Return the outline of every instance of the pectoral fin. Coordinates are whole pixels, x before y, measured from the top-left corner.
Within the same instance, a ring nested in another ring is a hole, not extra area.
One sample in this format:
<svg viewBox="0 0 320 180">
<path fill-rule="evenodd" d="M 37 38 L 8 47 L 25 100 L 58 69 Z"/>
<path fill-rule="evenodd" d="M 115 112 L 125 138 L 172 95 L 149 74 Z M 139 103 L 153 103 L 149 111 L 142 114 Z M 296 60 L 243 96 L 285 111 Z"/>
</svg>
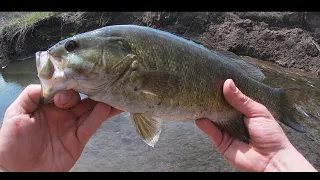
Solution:
<svg viewBox="0 0 320 180">
<path fill-rule="evenodd" d="M 138 113 L 133 113 L 132 115 L 131 113 L 131 118 L 136 129 L 136 131 L 140 136 L 144 142 L 146 142 L 149 146 L 154 147 L 154 146 L 157 142 L 159 138 L 159 136 L 161 132 L 161 127 L 162 121 L 147 117 L 142 114 Z"/>
<path fill-rule="evenodd" d="M 175 95 L 179 90 L 179 88 L 181 84 L 181 80 L 179 76 L 170 73 L 153 71 L 133 71 L 131 77 L 131 81 L 133 86 L 133 90 L 136 91 L 140 91 L 147 94 L 151 94 L 157 96 L 170 96 L 168 97 Z"/>
</svg>

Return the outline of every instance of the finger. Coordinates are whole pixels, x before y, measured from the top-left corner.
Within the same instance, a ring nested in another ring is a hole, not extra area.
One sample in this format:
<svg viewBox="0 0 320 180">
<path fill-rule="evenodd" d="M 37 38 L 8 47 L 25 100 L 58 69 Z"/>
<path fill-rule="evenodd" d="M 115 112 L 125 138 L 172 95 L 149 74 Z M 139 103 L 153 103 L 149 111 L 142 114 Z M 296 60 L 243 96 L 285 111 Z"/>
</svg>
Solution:
<svg viewBox="0 0 320 180">
<path fill-rule="evenodd" d="M 81 102 L 71 109 L 71 110 L 74 115 L 78 118 L 82 116 L 86 113 L 93 110 L 93 109 L 98 102 L 92 100 L 88 98 L 87 98 L 83 100 Z M 110 118 L 123 112 L 123 111 L 117 109 L 112 107 L 111 111 L 110 112 L 108 117 L 106 118 Z"/>
<path fill-rule="evenodd" d="M 227 79 L 229 80 L 226 80 L 223 87 L 223 91 L 226 101 L 231 105 L 237 110 L 246 116 L 250 118 L 259 117 L 267 117 L 271 116 L 271 114 L 264 105 L 261 104 L 253 100 L 244 94 L 239 90 L 231 79 Z"/>
<path fill-rule="evenodd" d="M 115 108 L 111 107 L 111 110 L 107 118 L 110 118 L 123 112 L 124 111 L 119 110 Z"/>
<path fill-rule="evenodd" d="M 111 111 L 111 107 L 110 106 L 103 103 L 97 103 L 92 111 L 84 120 L 82 124 L 81 123 L 77 131 L 77 135 L 79 139 L 79 141 L 83 144 L 81 145 L 85 145 L 92 135 L 94 134 L 104 121 L 106 119 L 107 119 Z"/>
<path fill-rule="evenodd" d="M 17 98 L 11 105 L 9 108 L 12 108 L 13 111 L 21 113 L 32 113 L 38 108 L 41 95 L 41 86 L 39 85 L 31 84 L 33 85 L 28 85 L 21 93 Z"/>
<path fill-rule="evenodd" d="M 64 109 L 68 109 L 73 107 L 79 103 L 81 99 L 79 93 L 78 93 L 73 90 L 65 90 L 67 91 L 62 91 L 55 94 L 54 99 L 54 104 L 59 108 Z"/>
<path fill-rule="evenodd" d="M 84 121 L 86 121 L 89 114 L 93 112 L 90 112 L 93 110 L 94 106 L 92 106 L 91 110 L 89 105 L 87 108 L 87 111 L 83 111 L 82 114 L 83 117 L 80 117 L 78 121 L 78 127 L 82 125 L 83 125 Z M 110 106 L 111 110 L 107 109 L 107 113 L 109 111 L 109 112 L 108 116 L 104 119 L 107 120 L 112 117 L 116 115 L 121 113 L 122 111 L 119 110 Z M 95 104 L 97 104 L 96 102 Z"/>
<path fill-rule="evenodd" d="M 82 100 L 81 99 L 80 103 L 75 106 L 71 109 L 71 112 L 78 118 L 82 116 L 86 113 L 93 110 L 95 106 L 97 103 L 98 102 L 91 100 L 93 99 L 86 98 Z"/>
<path fill-rule="evenodd" d="M 196 124 L 199 129 L 209 136 L 217 147 L 218 147 L 221 142 L 223 137 L 222 133 L 210 120 L 206 119 L 198 119 L 197 121 L 196 119 Z"/>
</svg>

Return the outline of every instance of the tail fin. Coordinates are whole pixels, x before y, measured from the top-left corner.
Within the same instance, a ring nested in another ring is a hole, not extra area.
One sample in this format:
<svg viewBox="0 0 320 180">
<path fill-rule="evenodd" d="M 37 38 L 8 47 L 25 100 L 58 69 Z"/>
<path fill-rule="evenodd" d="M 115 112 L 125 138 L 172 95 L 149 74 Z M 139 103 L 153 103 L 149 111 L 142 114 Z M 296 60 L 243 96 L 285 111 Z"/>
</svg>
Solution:
<svg viewBox="0 0 320 180">
<path fill-rule="evenodd" d="M 280 116 L 279 121 L 297 131 L 305 133 L 306 132 L 303 126 L 298 122 L 302 117 L 303 115 L 295 108 L 294 103 L 296 102 L 294 102 L 299 95 L 300 94 L 300 90 L 296 88 L 282 88 L 284 89 L 280 89 L 280 108 L 281 106 L 280 114 L 281 112 Z"/>
</svg>

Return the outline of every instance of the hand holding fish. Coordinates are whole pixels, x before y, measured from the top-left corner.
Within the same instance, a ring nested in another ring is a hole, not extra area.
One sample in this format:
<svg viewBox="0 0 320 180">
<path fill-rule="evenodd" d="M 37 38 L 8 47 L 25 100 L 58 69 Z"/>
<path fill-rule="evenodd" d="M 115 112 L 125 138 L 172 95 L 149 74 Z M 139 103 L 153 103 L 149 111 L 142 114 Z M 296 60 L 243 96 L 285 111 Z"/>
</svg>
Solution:
<svg viewBox="0 0 320 180">
<path fill-rule="evenodd" d="M 129 112 L 136 131 L 147 144 L 154 147 L 160 137 L 162 120 L 177 121 L 191 121 L 196 119 L 205 118 L 210 120 L 198 120 L 197 125 L 210 136 L 221 154 L 238 169 L 244 171 L 311 171 L 315 170 L 291 144 L 275 119 L 300 132 L 305 132 L 300 122 L 300 114 L 293 106 L 295 96 L 291 95 L 293 88 L 274 88 L 262 83 L 265 76 L 260 69 L 248 63 L 232 52 L 220 50 L 210 50 L 201 45 L 169 33 L 152 28 L 133 25 L 115 25 L 76 35 L 60 41 L 46 51 L 36 52 L 36 64 L 41 86 L 28 86 L 11 106 L 7 109 L 0 135 L 0 166 L 10 171 L 69 171 L 78 159 L 86 143 L 103 121 L 121 111 Z M 231 81 L 226 79 L 233 79 L 240 90 L 231 91 Z M 62 102 L 60 91 L 67 93 L 68 101 Z M 79 95 L 73 91 L 87 95 L 90 98 L 80 101 Z M 224 92 L 220 89 L 224 83 Z M 222 129 L 225 133 L 221 133 L 218 129 Z"/>
<path fill-rule="evenodd" d="M 98 103 L 92 100 L 88 99 L 81 100 L 79 94 L 74 91 L 70 90 L 59 93 L 54 96 L 54 104 L 39 105 L 41 93 L 41 89 L 40 85 L 29 85 L 18 97 L 7 110 L 4 119 L 0 134 L 0 167 L 5 171 L 69 171 L 77 161 L 86 144 L 89 139 L 103 122 L 108 118 L 119 113 L 119 111 L 114 109 L 107 105 L 102 103 Z"/>
<path fill-rule="evenodd" d="M 78 159 L 85 145 L 89 139 L 98 128 L 104 120 L 121 112 L 105 104 L 95 102 L 89 99 L 81 100 L 79 94 L 71 90 L 60 92 L 54 96 L 54 104 L 39 105 L 41 90 L 40 86 L 31 85 L 26 88 L 12 105 L 7 109 L 0 135 L 0 169 L 3 171 L 69 171 Z M 226 98 L 233 106 L 246 115 L 245 121 L 253 138 L 249 145 L 232 138 L 225 133 L 221 133 L 210 121 L 203 119 L 197 121 L 198 127 L 211 137 L 213 141 L 218 147 L 218 151 L 234 166 L 239 170 L 248 171 L 316 171 L 302 155 L 292 146 L 280 127 L 270 114 L 266 108 L 243 95 L 237 88 L 232 92 L 232 81 L 227 80 L 224 85 L 224 94 Z M 264 123 L 264 126 L 259 126 L 260 123 Z M 262 138 L 266 136 L 270 138 Z"/>
<path fill-rule="evenodd" d="M 227 160 L 230 163 L 236 168 L 241 171 L 252 171 L 256 172 L 269 171 L 317 171 L 293 146 L 288 139 L 280 126 L 265 106 L 256 102 L 245 95 L 237 88 L 232 80 L 228 80 L 224 83 L 223 92 L 226 99 L 233 107 L 245 115 L 244 121 L 249 131 L 249 133 L 252 139 L 249 144 L 244 143 L 230 136 L 226 133 L 221 132 L 210 120 L 204 119 L 199 119 L 195 122 L 199 128 L 211 138 L 217 149 Z"/>
</svg>

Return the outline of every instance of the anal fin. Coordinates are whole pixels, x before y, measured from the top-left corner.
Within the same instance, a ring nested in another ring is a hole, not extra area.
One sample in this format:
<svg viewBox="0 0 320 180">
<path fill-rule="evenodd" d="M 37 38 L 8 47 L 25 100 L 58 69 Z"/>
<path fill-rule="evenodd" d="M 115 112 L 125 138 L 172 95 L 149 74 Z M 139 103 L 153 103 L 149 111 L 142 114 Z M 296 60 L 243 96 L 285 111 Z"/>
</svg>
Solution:
<svg viewBox="0 0 320 180">
<path fill-rule="evenodd" d="M 149 146 L 154 147 L 154 146 L 157 142 L 159 138 L 161 131 L 162 120 L 146 117 L 146 116 L 140 113 L 131 113 L 131 118 L 136 129 L 136 131 L 140 136 L 144 142 L 146 142 Z"/>
<path fill-rule="evenodd" d="M 212 122 L 222 131 L 224 131 L 226 132 L 231 136 L 245 143 L 249 143 L 250 137 L 247 127 L 246 127 L 243 119 L 231 118 L 233 119 L 225 119 L 220 121 L 216 121 Z"/>
</svg>

